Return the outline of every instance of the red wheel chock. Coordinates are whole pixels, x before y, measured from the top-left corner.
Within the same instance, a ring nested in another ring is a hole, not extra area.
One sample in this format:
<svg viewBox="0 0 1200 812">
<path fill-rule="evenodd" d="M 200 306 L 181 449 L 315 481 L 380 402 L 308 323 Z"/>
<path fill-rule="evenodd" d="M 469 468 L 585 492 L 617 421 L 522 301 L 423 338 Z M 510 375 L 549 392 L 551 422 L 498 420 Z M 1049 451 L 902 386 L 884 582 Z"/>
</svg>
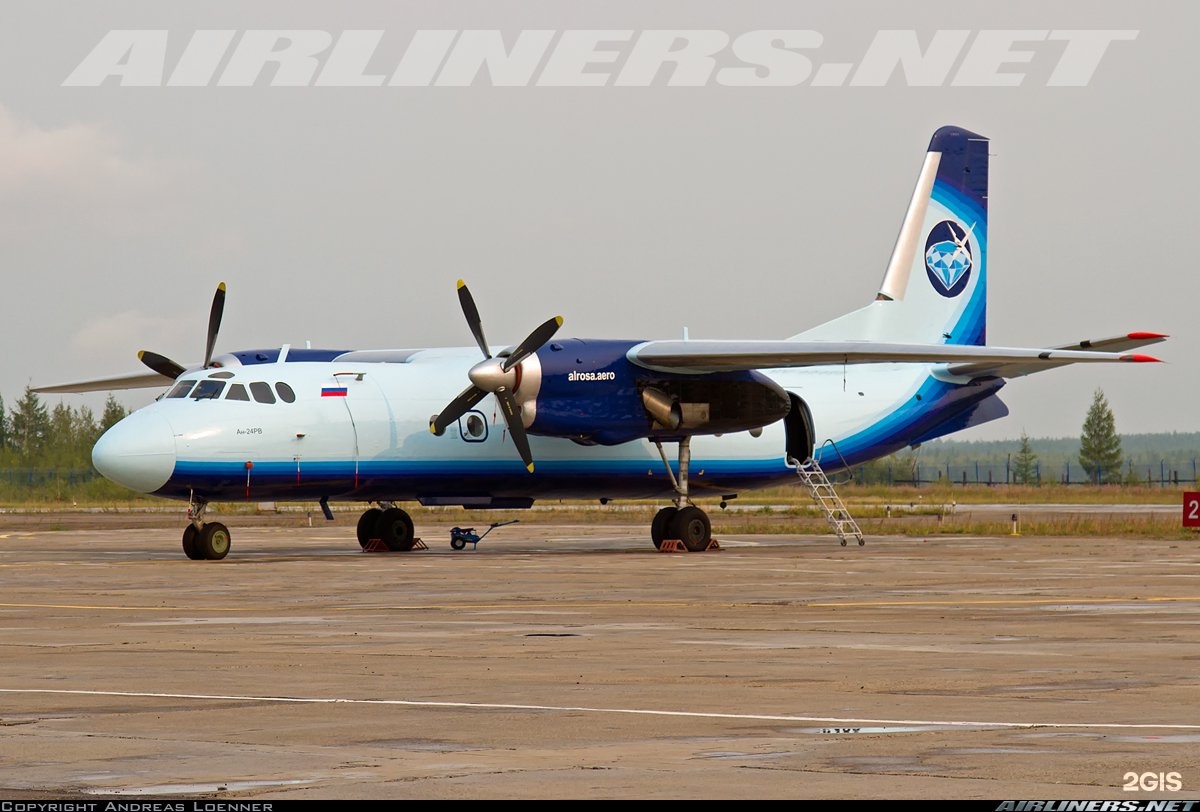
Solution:
<svg viewBox="0 0 1200 812">
<path fill-rule="evenodd" d="M 681 540 L 674 539 L 668 539 L 663 541 L 657 552 L 663 553 L 689 552 Z M 721 549 L 717 539 L 713 537 L 706 548 L 702 552 L 718 551 Z"/>
<path fill-rule="evenodd" d="M 362 548 L 362 552 L 373 553 L 406 552 L 406 551 L 391 551 L 381 539 L 371 539 L 366 546 Z M 427 546 L 420 538 L 416 538 L 413 545 L 409 551 L 418 550 L 429 550 Z"/>
</svg>

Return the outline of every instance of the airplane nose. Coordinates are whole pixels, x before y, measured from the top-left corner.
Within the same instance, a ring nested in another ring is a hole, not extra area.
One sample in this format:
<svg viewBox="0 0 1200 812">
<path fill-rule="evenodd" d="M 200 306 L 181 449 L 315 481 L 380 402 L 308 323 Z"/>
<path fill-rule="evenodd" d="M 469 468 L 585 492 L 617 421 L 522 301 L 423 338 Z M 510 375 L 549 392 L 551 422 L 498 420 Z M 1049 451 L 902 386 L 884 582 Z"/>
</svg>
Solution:
<svg viewBox="0 0 1200 812">
<path fill-rule="evenodd" d="M 102 435 L 93 448 L 92 458 L 95 468 L 105 477 L 124 486 L 143 493 L 153 493 L 166 484 L 174 469 L 176 458 L 175 438 L 172 428 L 165 418 L 153 411 L 139 410 L 121 420 Z"/>
</svg>

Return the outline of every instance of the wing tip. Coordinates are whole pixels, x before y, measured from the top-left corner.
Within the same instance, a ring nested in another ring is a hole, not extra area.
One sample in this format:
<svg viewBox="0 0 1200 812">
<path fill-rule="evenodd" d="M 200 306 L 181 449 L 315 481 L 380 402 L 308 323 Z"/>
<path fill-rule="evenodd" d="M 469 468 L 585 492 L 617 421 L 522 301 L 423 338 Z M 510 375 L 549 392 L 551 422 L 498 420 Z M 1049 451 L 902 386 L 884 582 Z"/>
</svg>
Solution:
<svg viewBox="0 0 1200 812">
<path fill-rule="evenodd" d="M 1120 356 L 1120 360 L 1129 362 L 1140 363 L 1163 363 L 1162 360 L 1154 356 L 1143 354 L 1128 354 L 1126 355 Z"/>
<path fill-rule="evenodd" d="M 1134 340 L 1159 340 L 1168 338 L 1170 335 L 1155 332 L 1143 331 L 1136 331 L 1127 334 L 1127 338 Z"/>
</svg>

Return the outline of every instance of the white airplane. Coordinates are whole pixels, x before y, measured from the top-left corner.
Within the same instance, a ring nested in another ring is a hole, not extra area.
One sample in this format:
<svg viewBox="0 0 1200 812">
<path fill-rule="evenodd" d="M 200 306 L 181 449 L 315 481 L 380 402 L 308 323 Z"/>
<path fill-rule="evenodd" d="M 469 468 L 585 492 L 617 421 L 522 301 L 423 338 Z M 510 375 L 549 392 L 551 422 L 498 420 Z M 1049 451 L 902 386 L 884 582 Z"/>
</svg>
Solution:
<svg viewBox="0 0 1200 812">
<path fill-rule="evenodd" d="M 1008 379 L 1072 363 L 1158 361 L 1130 350 L 1166 339 L 1163 334 L 1142 332 L 1051 348 L 1010 348 L 985 345 L 987 255 L 988 139 L 961 128 L 943 127 L 933 135 L 881 287 L 873 302 L 840 318 L 779 341 L 555 339 L 562 318 L 549 319 L 516 346 L 493 355 L 472 296 L 460 279 L 457 294 L 477 348 L 334 350 L 284 347 L 212 355 L 226 295 L 223 283 L 214 296 L 203 363 L 188 368 L 147 350 L 138 355 L 153 373 L 37 389 L 41 392 L 75 392 L 171 385 L 163 395 L 110 428 L 93 447 L 93 463 L 102 475 L 134 490 L 190 502 L 182 546 L 190 559 L 223 559 L 231 548 L 228 528 L 204 518 L 210 501 L 318 500 L 330 520 L 329 500 L 366 502 L 356 530 L 360 545 L 379 538 L 392 550 L 412 549 L 415 527 L 402 502 L 475 508 L 524 508 L 546 498 L 669 499 L 649 528 L 653 543 L 679 538 L 690 551 L 709 547 L 710 520 L 695 498 L 730 498 L 740 491 L 796 480 L 796 467 L 814 460 L 826 468 L 846 468 L 1008 414 L 996 394 Z M 678 447 L 674 466 L 662 444 Z"/>
</svg>

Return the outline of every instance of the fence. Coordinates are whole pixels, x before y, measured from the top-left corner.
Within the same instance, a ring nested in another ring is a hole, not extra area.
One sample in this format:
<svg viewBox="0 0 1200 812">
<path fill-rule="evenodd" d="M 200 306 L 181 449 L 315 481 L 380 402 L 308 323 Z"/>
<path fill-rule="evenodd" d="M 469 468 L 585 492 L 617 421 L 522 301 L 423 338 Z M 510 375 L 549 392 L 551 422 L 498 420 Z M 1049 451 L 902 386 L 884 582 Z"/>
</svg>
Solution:
<svg viewBox="0 0 1200 812">
<path fill-rule="evenodd" d="M 1015 474 L 1011 462 L 979 462 L 969 463 L 917 463 L 910 465 L 895 462 L 877 463 L 853 467 L 850 472 L 841 471 L 837 478 L 845 481 L 851 478 L 859 485 L 927 485 L 948 483 L 955 485 L 992 485 L 1023 484 Z M 94 469 L 10 468 L 0 470 L 0 485 L 29 489 L 75 487 L 102 478 Z M 1182 461 L 1161 460 L 1156 464 L 1125 464 L 1117 478 L 1127 484 L 1142 483 L 1150 486 L 1173 487 L 1197 483 L 1197 459 Z M 1050 484 L 1085 485 L 1095 483 L 1079 464 L 1043 465 L 1038 462 L 1029 484 Z"/>
<path fill-rule="evenodd" d="M 910 465 L 891 462 L 855 466 L 850 473 L 858 485 L 929 485 L 934 484 L 973 485 L 1048 484 L 1085 485 L 1111 481 L 1165 487 L 1197 483 L 1197 459 L 1182 461 L 1161 460 L 1156 464 L 1124 464 L 1114 477 L 1101 470 L 1097 478 L 1090 477 L 1081 465 L 1068 462 L 1058 465 L 1035 464 L 1033 474 L 1027 483 L 1022 483 L 1011 462 L 935 463 L 917 463 Z M 848 479 L 847 472 L 842 471 L 840 479 Z"/>
<path fill-rule="evenodd" d="M 78 486 L 101 477 L 94 469 L 21 468 L 0 469 L 0 484 L 6 484 L 11 486 L 35 488 L 61 486 Z"/>
</svg>

